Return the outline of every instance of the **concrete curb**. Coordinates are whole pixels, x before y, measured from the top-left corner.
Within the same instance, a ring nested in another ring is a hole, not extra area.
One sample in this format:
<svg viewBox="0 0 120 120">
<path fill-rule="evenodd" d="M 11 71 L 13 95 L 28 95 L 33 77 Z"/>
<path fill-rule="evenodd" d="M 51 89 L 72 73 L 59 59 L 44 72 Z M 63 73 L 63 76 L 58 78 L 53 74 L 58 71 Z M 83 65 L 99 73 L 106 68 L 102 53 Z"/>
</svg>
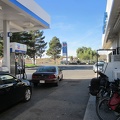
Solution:
<svg viewBox="0 0 120 120">
<path fill-rule="evenodd" d="M 90 95 L 90 97 L 88 101 L 87 107 L 85 112 L 84 119 L 82 120 L 99 120 L 98 116 L 97 118 L 95 103 L 95 96 Z"/>
</svg>

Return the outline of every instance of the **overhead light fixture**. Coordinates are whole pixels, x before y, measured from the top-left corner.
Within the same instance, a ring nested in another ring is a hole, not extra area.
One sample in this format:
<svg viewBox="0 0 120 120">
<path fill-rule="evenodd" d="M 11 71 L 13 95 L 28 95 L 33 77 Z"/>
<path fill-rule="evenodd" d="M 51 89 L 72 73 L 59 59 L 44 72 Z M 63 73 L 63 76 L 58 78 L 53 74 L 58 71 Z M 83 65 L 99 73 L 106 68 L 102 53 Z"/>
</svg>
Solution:
<svg viewBox="0 0 120 120">
<path fill-rule="evenodd" d="M 22 13 L 19 13 L 17 14 L 25 17 L 26 15 Z"/>
<path fill-rule="evenodd" d="M 34 23 L 33 25 L 31 22 L 28 22 L 24 23 L 24 26 L 27 27 L 34 27 Z"/>
</svg>

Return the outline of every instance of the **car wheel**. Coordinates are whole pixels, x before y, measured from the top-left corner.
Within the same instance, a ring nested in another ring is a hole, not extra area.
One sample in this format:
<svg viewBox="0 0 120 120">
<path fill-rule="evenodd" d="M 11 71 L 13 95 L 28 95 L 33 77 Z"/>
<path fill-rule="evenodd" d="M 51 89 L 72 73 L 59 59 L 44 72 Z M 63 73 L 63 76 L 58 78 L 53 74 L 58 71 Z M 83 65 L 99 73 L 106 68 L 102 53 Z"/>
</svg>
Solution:
<svg viewBox="0 0 120 120">
<path fill-rule="evenodd" d="M 55 84 L 55 86 L 58 86 L 59 84 L 59 78 Z"/>
<path fill-rule="evenodd" d="M 31 98 L 31 93 L 32 95 L 30 88 L 26 88 L 24 95 L 24 97 L 23 101 L 26 102 L 30 100 Z"/>
<path fill-rule="evenodd" d="M 60 81 L 63 80 L 63 76 L 62 74 Z"/>
</svg>

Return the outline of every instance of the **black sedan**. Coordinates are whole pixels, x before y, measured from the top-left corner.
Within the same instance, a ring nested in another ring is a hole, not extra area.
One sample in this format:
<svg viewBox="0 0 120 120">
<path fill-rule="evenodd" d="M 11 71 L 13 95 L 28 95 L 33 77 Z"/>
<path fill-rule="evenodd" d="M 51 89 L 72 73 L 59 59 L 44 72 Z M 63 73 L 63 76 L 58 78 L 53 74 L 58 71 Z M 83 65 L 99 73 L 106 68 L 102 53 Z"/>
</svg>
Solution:
<svg viewBox="0 0 120 120">
<path fill-rule="evenodd" d="M 26 80 L 17 79 L 17 78 L 9 74 L 5 73 L 0 73 L 0 112 L 1 112 L 7 108 L 22 100 L 26 102 L 30 100 L 31 98 L 32 91 L 32 87 L 30 82 Z"/>
<path fill-rule="evenodd" d="M 37 72 L 34 72 L 32 76 L 32 80 L 31 80 L 35 87 L 36 86 L 39 84 L 52 83 L 54 83 L 57 87 L 59 83 L 59 81 L 63 79 L 63 74 L 61 69 L 57 66 L 41 66 L 35 71 Z"/>
</svg>

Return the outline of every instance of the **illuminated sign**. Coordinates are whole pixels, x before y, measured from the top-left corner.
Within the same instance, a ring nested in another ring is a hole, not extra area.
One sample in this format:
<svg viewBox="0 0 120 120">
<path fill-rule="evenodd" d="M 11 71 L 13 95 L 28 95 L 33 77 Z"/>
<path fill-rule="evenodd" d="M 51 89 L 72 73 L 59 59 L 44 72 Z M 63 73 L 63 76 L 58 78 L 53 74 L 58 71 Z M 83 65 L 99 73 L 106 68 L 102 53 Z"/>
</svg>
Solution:
<svg viewBox="0 0 120 120">
<path fill-rule="evenodd" d="M 11 42 L 10 45 L 10 52 L 22 53 L 26 53 L 27 49 L 27 46 L 24 44 L 17 43 L 15 42 Z"/>
<path fill-rule="evenodd" d="M 62 44 L 62 52 L 63 56 L 67 56 L 67 44 L 68 43 L 64 42 Z"/>
<path fill-rule="evenodd" d="M 12 33 L 10 32 L 8 32 L 8 37 L 11 37 L 12 35 Z"/>
</svg>

